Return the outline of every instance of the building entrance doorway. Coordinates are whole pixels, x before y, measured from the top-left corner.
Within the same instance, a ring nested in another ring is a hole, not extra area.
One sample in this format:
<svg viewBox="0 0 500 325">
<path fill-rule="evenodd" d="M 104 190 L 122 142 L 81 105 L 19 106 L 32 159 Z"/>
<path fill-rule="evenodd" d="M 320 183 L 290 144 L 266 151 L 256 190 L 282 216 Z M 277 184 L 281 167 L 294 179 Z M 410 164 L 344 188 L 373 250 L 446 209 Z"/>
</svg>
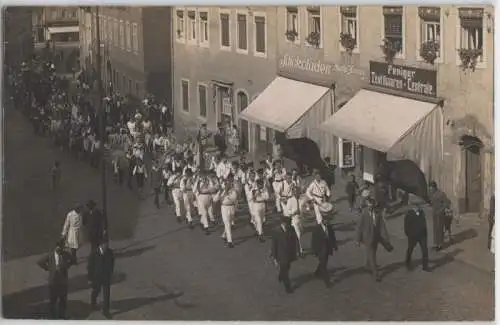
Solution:
<svg viewBox="0 0 500 325">
<path fill-rule="evenodd" d="M 482 200 L 483 202 L 482 179 L 481 152 L 483 145 L 481 141 L 477 137 L 466 135 L 461 137 L 461 143 L 464 149 L 465 171 L 465 212 L 470 213 L 477 213 L 481 212 Z"/>
</svg>

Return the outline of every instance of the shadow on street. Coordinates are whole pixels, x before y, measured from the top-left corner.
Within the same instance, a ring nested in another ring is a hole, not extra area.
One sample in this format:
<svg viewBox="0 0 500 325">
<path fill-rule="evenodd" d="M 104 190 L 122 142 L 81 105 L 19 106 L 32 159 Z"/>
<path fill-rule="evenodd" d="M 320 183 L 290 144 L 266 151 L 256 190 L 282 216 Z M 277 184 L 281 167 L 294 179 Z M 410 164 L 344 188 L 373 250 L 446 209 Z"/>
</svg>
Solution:
<svg viewBox="0 0 500 325">
<path fill-rule="evenodd" d="M 90 199 L 94 199 L 100 205 L 101 192 L 100 171 L 89 166 L 88 161 L 78 161 L 74 156 L 55 147 L 50 139 L 35 136 L 31 125 L 20 113 L 11 108 L 5 107 L 5 159 L 2 237 L 4 261 L 45 253 L 53 247 L 56 240 L 60 237 L 66 214 L 79 203 L 84 204 Z M 108 171 L 108 188 L 107 192 L 108 208 L 109 232 L 112 240 L 126 240 L 133 236 L 139 217 L 139 202 L 134 194 L 125 187 L 121 188 L 112 182 Z M 55 193 L 51 188 L 50 169 L 57 158 L 61 163 L 62 176 L 60 192 Z"/>
<path fill-rule="evenodd" d="M 2 297 L 2 303 L 3 317 L 8 318 L 37 318 L 38 313 L 41 309 L 40 305 L 47 300 L 49 296 L 48 285 L 43 285 L 6 295 Z M 68 288 L 68 294 L 88 289 L 90 288 L 86 275 L 79 275 L 69 279 Z M 127 277 L 125 273 L 117 273 L 113 275 L 112 284 L 117 284 L 125 281 Z M 89 293 L 89 300 L 90 298 L 90 291 Z M 83 317 L 82 315 L 79 319 Z"/>
</svg>

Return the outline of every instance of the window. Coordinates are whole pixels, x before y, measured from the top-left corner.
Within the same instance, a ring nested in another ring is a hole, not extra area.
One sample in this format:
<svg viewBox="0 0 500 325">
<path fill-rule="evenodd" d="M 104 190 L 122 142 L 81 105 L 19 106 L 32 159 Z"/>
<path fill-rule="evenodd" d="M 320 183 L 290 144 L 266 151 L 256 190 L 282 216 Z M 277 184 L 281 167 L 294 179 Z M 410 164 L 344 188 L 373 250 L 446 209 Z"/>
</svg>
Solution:
<svg viewBox="0 0 500 325">
<path fill-rule="evenodd" d="M 133 23 L 132 26 L 132 45 L 134 53 L 139 51 L 138 36 L 138 25 L 137 23 Z"/>
<path fill-rule="evenodd" d="M 254 13 L 254 26 L 255 34 L 254 32 L 255 54 L 258 56 L 266 56 L 267 46 L 266 18 L 265 14 Z"/>
<path fill-rule="evenodd" d="M 209 37 L 208 18 L 208 12 L 199 12 L 199 24 L 200 40 L 200 44 L 208 45 L 209 41 Z"/>
<path fill-rule="evenodd" d="M 339 138 L 339 167 L 342 168 L 347 168 L 354 167 L 355 165 L 355 160 L 354 156 L 355 152 L 354 148 L 354 143 L 351 141 Z"/>
<path fill-rule="evenodd" d="M 403 7 L 399 6 L 397 7 L 393 7 L 383 6 L 384 24 L 384 37 L 398 53 L 402 53 L 404 45 L 403 42 Z"/>
<path fill-rule="evenodd" d="M 189 112 L 189 81 L 187 80 L 181 80 L 182 107 L 182 110 L 186 112 Z"/>
<path fill-rule="evenodd" d="M 240 114 L 248 105 L 248 97 L 245 92 L 241 91 L 240 90 L 237 94 L 237 103 Z"/>
<path fill-rule="evenodd" d="M 357 6 L 340 6 L 341 20 L 341 33 L 345 35 L 350 35 L 354 42 L 354 48 L 358 48 L 358 33 L 357 10 Z"/>
<path fill-rule="evenodd" d="M 483 9 L 477 8 L 459 8 L 460 28 L 460 37 L 459 50 L 477 50 L 478 53 L 477 62 L 481 62 L 484 61 L 483 24 Z"/>
<path fill-rule="evenodd" d="M 118 20 L 114 19 L 114 24 L 113 22 L 114 28 L 114 45 L 118 47 L 119 45 L 119 33 Z"/>
<path fill-rule="evenodd" d="M 188 40 L 194 42 L 196 42 L 196 33 L 197 35 L 196 26 L 196 13 L 194 10 L 190 10 L 189 12 L 188 10 L 188 24 L 187 28 L 188 34 Z"/>
<path fill-rule="evenodd" d="M 321 45 L 321 15 L 319 7 L 311 7 L 307 9 L 307 18 L 308 23 L 306 40 L 308 44 L 313 46 L 320 47 Z"/>
<path fill-rule="evenodd" d="M 287 26 L 286 27 L 286 35 L 285 35 L 288 41 L 294 42 L 298 42 L 299 40 L 299 22 L 298 9 L 295 5 L 294 7 L 288 7 L 286 8 L 287 12 L 286 21 Z"/>
<path fill-rule="evenodd" d="M 185 37 L 185 27 L 184 14 L 184 10 L 177 10 L 176 13 L 176 34 L 177 40 L 181 40 L 183 41 Z"/>
<path fill-rule="evenodd" d="M 419 48 L 419 53 L 418 57 L 421 58 L 422 54 L 420 52 L 424 49 L 424 45 L 427 48 L 432 46 L 432 48 L 437 50 L 437 57 L 441 57 L 441 43 L 440 8 L 438 7 L 419 7 L 418 11 L 420 22 L 418 34 L 420 38 L 418 46 Z"/>
<path fill-rule="evenodd" d="M 238 13 L 237 16 L 237 48 L 239 52 L 248 52 L 248 37 L 247 19 L 247 15 L 243 13 Z"/>
<path fill-rule="evenodd" d="M 127 51 L 131 51 L 131 25 L 127 20 L 125 29 L 126 41 L 126 47 Z"/>
<path fill-rule="evenodd" d="M 123 51 L 125 48 L 125 42 L 124 25 L 124 21 L 122 20 L 120 20 L 119 28 L 120 40 L 120 47 Z"/>
<path fill-rule="evenodd" d="M 199 83 L 198 88 L 198 95 L 199 111 L 199 115 L 204 118 L 208 117 L 207 116 L 207 86 Z"/>
<path fill-rule="evenodd" d="M 221 25 L 220 32 L 221 30 L 220 44 L 222 48 L 229 48 L 231 47 L 230 40 L 230 16 L 229 12 L 226 12 L 222 13 L 221 11 L 220 16 L 220 27 Z"/>
</svg>

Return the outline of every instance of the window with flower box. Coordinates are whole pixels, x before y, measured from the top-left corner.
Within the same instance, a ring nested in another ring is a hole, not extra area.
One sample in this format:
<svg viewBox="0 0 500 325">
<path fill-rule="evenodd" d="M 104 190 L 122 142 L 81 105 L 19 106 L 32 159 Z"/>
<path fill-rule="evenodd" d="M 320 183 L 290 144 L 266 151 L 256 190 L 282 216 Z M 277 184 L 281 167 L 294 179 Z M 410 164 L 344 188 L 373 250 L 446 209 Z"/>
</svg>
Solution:
<svg viewBox="0 0 500 325">
<path fill-rule="evenodd" d="M 358 26 L 358 16 L 357 12 L 358 8 L 357 6 L 340 6 L 341 22 L 341 50 L 353 51 L 358 48 L 358 37 L 359 33 Z"/>
<path fill-rule="evenodd" d="M 484 62 L 484 23 L 483 16 L 485 11 L 481 8 L 459 8 L 460 29 L 459 38 L 459 48 L 458 50 L 461 64 L 466 59 L 470 61 L 475 61 L 474 66 L 475 68 L 475 63 L 479 63 Z"/>
<path fill-rule="evenodd" d="M 176 23 L 176 40 L 183 42 L 185 38 L 185 25 L 184 14 L 184 10 L 176 10 L 176 15 L 175 19 Z"/>
<path fill-rule="evenodd" d="M 401 54 L 403 53 L 404 45 L 404 33 L 403 10 L 403 6 L 383 6 L 384 30 L 384 38 L 396 52 L 396 53 Z"/>
<path fill-rule="evenodd" d="M 309 7 L 307 10 L 307 20 L 308 24 L 307 27 L 306 40 L 308 44 L 317 47 L 321 47 L 321 37 L 322 39 L 321 30 L 321 14 L 319 5 L 314 7 Z"/>
<path fill-rule="evenodd" d="M 441 25 L 441 12 L 439 7 L 419 7 L 418 12 L 420 22 L 419 27 L 419 50 L 418 57 L 430 63 L 433 63 L 435 59 L 442 57 Z"/>
</svg>

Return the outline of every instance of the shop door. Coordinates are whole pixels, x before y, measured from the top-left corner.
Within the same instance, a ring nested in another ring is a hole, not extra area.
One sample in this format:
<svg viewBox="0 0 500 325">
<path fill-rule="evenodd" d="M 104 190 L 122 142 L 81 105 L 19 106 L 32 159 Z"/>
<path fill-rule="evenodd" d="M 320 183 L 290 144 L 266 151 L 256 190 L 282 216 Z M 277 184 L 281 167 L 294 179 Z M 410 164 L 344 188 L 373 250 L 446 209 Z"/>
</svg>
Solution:
<svg viewBox="0 0 500 325">
<path fill-rule="evenodd" d="M 231 126 L 233 122 L 233 113 L 232 102 L 229 88 L 221 86 L 217 86 L 217 100 L 218 104 L 217 106 L 218 110 L 217 114 L 219 117 L 218 121 L 222 123 L 223 127 L 227 128 Z"/>
<path fill-rule="evenodd" d="M 477 213 L 481 211 L 482 193 L 482 181 L 481 162 L 480 147 L 476 145 L 473 145 L 465 149 L 466 185 L 466 212 L 470 212 Z"/>
<path fill-rule="evenodd" d="M 248 122 L 247 120 L 238 118 L 239 124 L 239 129 L 241 133 L 241 149 L 245 151 L 246 152 L 248 152 L 249 146 L 249 127 Z M 237 97 L 238 112 L 241 113 L 248 105 L 248 99 L 247 95 L 243 92 L 238 92 Z"/>
</svg>

